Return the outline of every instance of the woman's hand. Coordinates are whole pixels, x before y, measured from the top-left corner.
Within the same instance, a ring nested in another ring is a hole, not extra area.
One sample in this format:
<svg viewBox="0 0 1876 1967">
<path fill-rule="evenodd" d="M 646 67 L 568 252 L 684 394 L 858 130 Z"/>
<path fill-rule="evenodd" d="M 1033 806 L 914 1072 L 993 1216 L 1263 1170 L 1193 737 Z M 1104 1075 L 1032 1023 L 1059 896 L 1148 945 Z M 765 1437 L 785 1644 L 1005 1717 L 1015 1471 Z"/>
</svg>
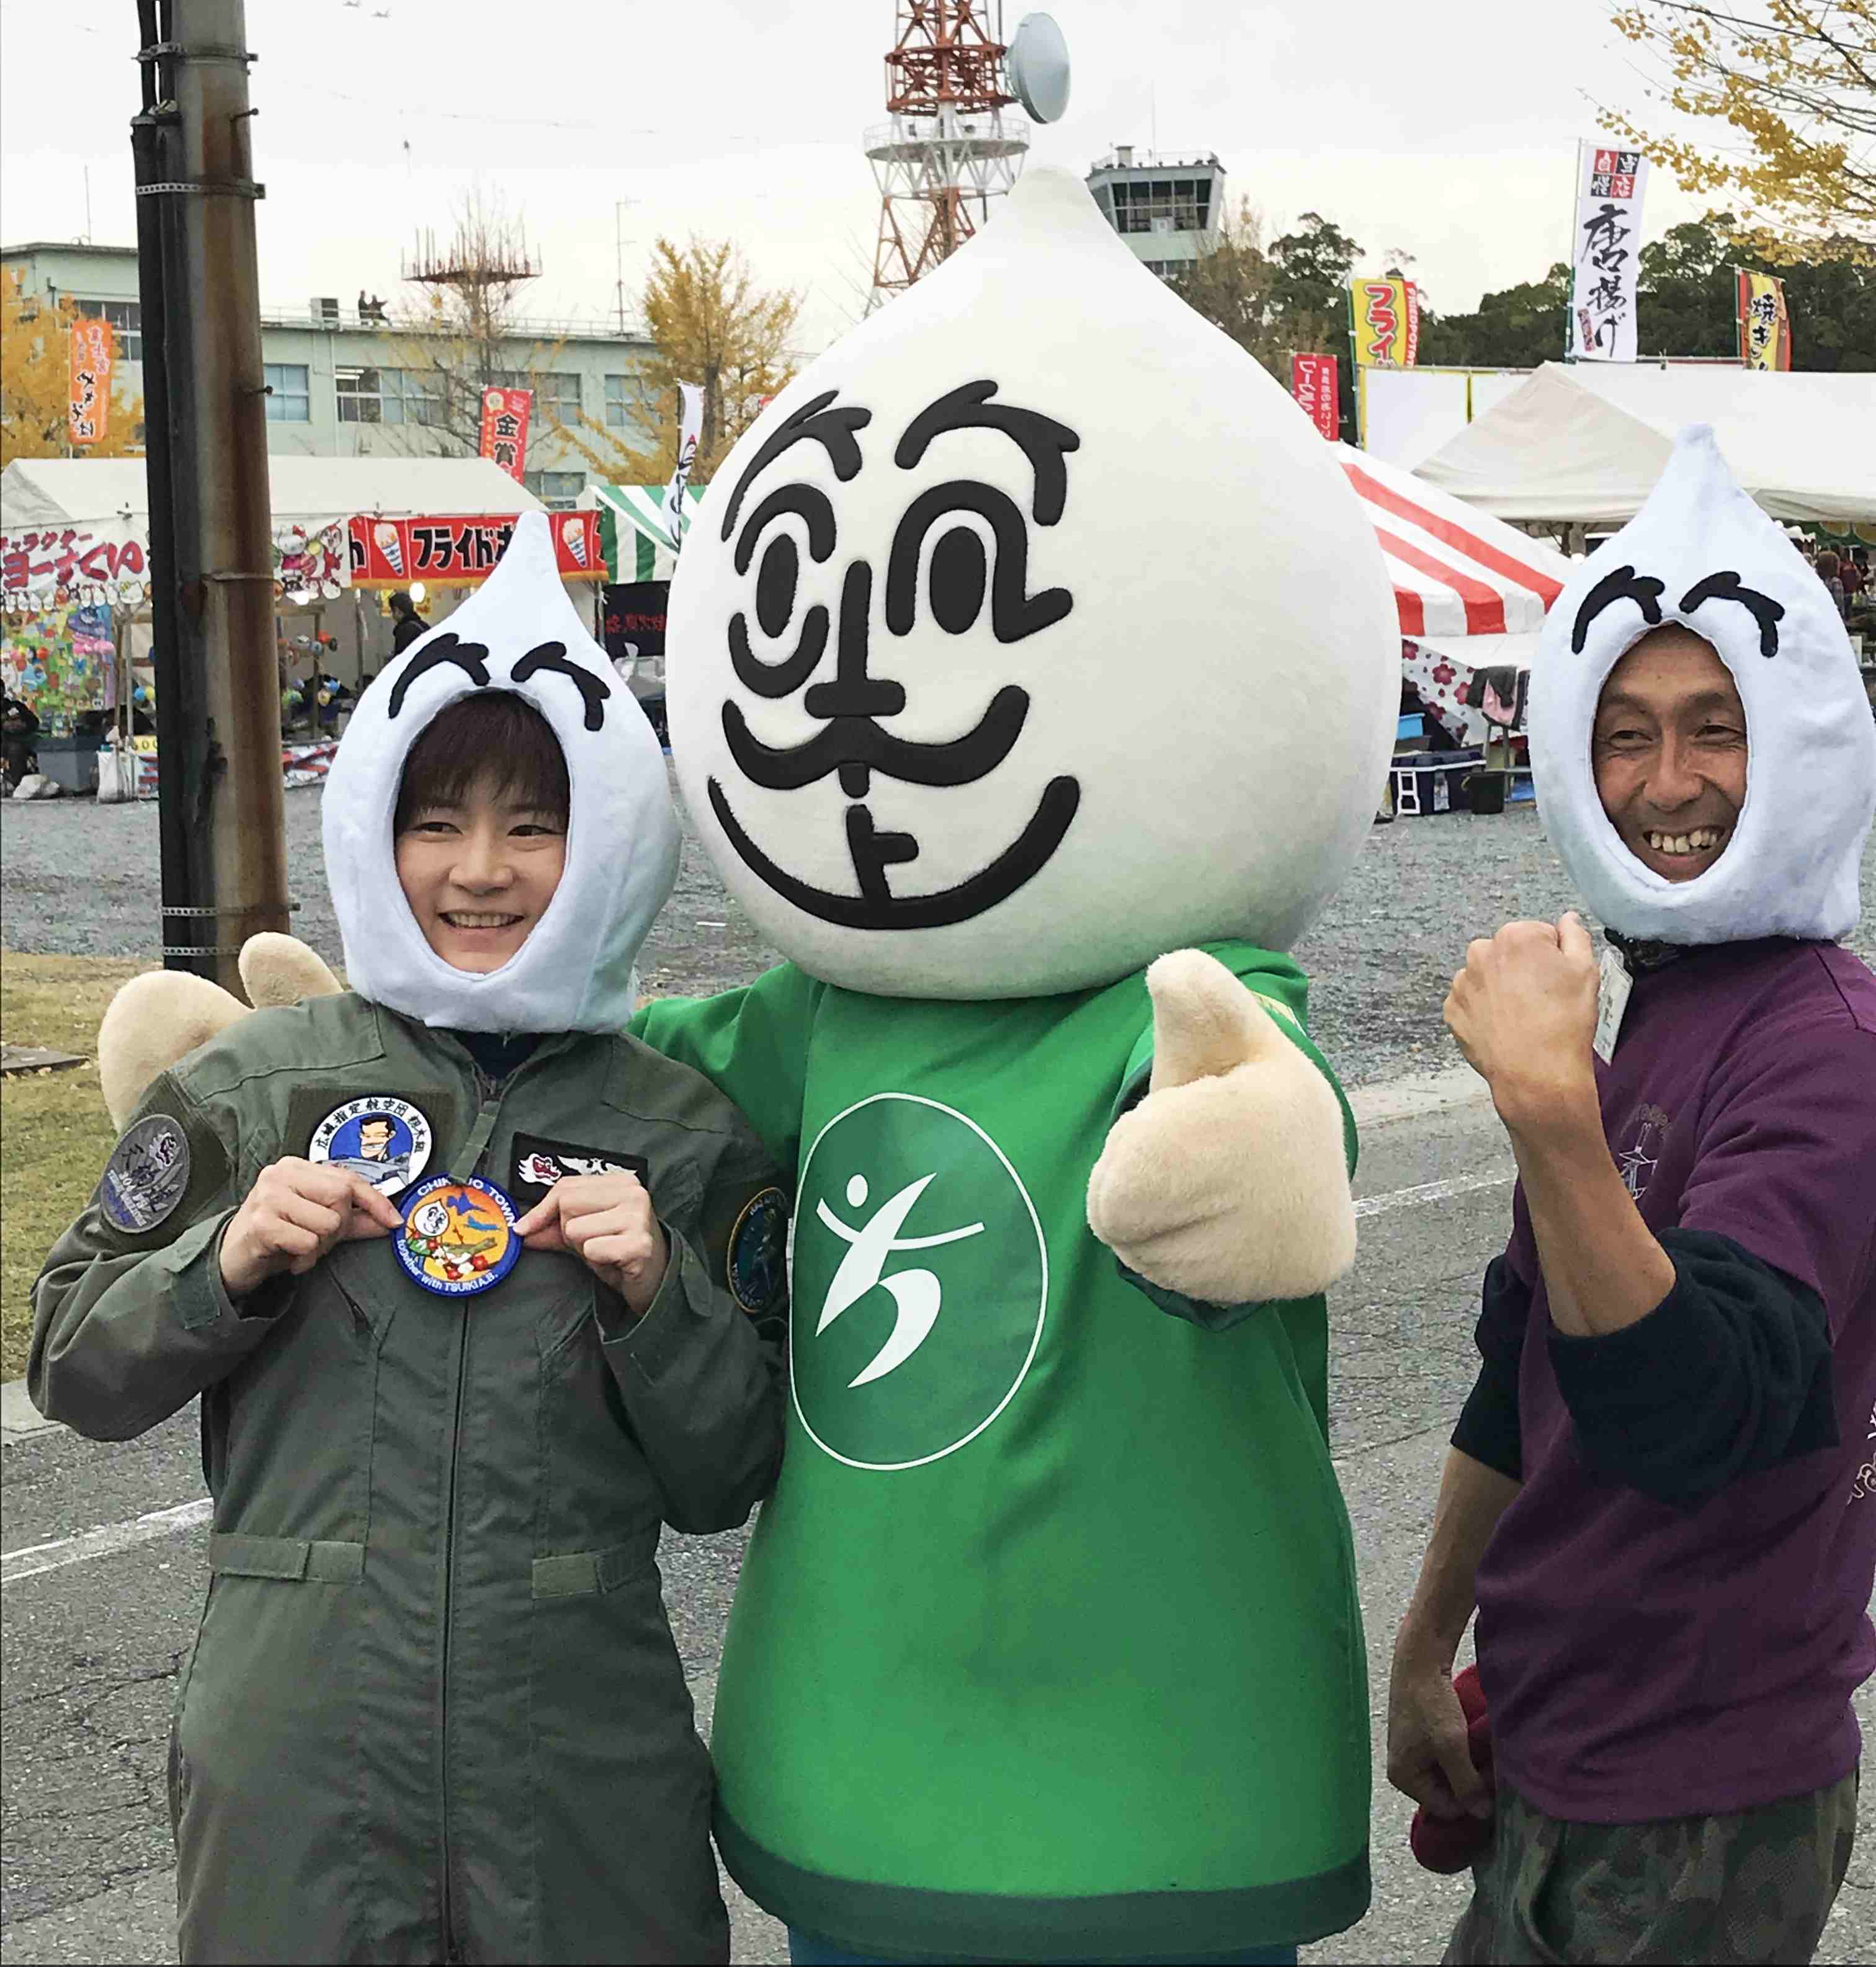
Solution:
<svg viewBox="0 0 1876 1967">
<path fill-rule="evenodd" d="M 530 1250 L 563 1250 L 577 1256 L 638 1316 L 647 1311 L 664 1281 L 669 1250 L 664 1232 L 654 1213 L 650 1197 L 635 1174 L 624 1171 L 599 1175 L 562 1177 L 516 1224 L 516 1231 Z"/>
<path fill-rule="evenodd" d="M 401 1227 L 402 1216 L 393 1203 L 360 1177 L 346 1171 L 289 1156 L 267 1165 L 226 1228 L 221 1239 L 219 1265 L 223 1284 L 231 1298 L 240 1299 L 279 1272 L 303 1275 L 341 1242 L 383 1235 Z"/>
</svg>

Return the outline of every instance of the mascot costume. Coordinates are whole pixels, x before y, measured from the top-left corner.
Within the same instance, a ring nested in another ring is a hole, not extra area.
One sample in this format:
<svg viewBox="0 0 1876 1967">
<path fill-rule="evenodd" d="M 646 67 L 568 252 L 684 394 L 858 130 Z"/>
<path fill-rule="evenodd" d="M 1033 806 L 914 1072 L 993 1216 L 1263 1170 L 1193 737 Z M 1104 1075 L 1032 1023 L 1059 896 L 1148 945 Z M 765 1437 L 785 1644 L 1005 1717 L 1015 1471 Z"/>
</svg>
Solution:
<svg viewBox="0 0 1876 1967">
<path fill-rule="evenodd" d="M 810 1936 L 867 1953 L 1029 1960 L 1192 1957 L 1304 1941 L 1349 1926 L 1368 1903 L 1369 1719 L 1351 1536 L 1327 1442 L 1325 1288 L 1353 1260 L 1352 1120 L 1305 1026 L 1305 975 L 1285 952 L 1321 911 L 1367 835 L 1396 716 L 1398 628 L 1379 547 L 1328 444 L 1254 361 L 1140 266 L 1071 176 L 1032 170 L 985 233 L 793 380 L 718 468 L 687 538 L 671 595 L 668 670 L 673 750 L 689 810 L 728 888 L 788 961 L 740 991 L 647 1006 L 634 1029 L 720 1086 L 794 1177 L 789 1432 L 781 1480 L 750 1546 L 725 1645 L 715 1719 L 720 1848 L 750 1896 Z"/>
</svg>

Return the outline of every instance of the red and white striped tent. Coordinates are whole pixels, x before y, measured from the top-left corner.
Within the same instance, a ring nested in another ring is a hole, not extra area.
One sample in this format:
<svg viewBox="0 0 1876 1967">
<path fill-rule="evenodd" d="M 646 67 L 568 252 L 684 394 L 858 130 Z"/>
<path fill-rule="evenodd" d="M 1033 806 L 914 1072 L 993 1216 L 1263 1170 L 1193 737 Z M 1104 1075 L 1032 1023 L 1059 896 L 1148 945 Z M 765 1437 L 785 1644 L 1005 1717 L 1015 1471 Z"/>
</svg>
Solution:
<svg viewBox="0 0 1876 1967">
<path fill-rule="evenodd" d="M 1567 577 L 1571 563 L 1556 549 L 1426 483 L 1409 473 L 1344 444 L 1336 445 L 1338 459 L 1367 512 L 1386 559 L 1404 637 L 1519 635 L 1536 631 Z"/>
</svg>

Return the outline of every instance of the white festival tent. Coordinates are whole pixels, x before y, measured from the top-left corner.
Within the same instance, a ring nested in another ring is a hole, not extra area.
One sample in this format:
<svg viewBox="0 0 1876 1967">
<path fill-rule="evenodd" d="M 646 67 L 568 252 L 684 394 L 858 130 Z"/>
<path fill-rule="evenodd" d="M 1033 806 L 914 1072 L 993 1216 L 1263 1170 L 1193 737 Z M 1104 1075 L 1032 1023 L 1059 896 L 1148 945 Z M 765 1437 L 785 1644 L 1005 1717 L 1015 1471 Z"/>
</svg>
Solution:
<svg viewBox="0 0 1876 1967">
<path fill-rule="evenodd" d="M 1690 424 L 1711 424 L 1732 473 L 1767 513 L 1780 520 L 1840 526 L 1876 519 L 1876 376 L 1864 373 L 1752 371 L 1729 366 L 1598 363 L 1544 364 L 1515 390 L 1418 464 L 1416 474 L 1427 484 L 1502 519 L 1614 525 L 1632 518 L 1665 467 L 1677 432 Z"/>
</svg>

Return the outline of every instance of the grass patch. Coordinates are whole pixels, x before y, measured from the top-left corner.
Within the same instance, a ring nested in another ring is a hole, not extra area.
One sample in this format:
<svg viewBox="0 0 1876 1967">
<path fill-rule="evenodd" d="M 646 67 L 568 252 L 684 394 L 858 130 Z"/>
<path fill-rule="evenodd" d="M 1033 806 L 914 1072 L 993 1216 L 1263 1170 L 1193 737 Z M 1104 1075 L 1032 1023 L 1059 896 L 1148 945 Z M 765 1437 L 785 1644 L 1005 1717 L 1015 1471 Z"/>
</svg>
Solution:
<svg viewBox="0 0 1876 1967">
<path fill-rule="evenodd" d="M 14 1045 L 45 1046 L 86 1056 L 82 1067 L 8 1077 L 0 1083 L 0 1378 L 11 1379 L 24 1372 L 31 1330 L 31 1288 L 50 1246 L 83 1206 L 98 1177 L 115 1135 L 102 1098 L 95 1060 L 97 1025 L 113 993 L 124 980 L 153 966 L 139 961 L 28 955 L 0 949 L 0 1036 Z"/>
</svg>

